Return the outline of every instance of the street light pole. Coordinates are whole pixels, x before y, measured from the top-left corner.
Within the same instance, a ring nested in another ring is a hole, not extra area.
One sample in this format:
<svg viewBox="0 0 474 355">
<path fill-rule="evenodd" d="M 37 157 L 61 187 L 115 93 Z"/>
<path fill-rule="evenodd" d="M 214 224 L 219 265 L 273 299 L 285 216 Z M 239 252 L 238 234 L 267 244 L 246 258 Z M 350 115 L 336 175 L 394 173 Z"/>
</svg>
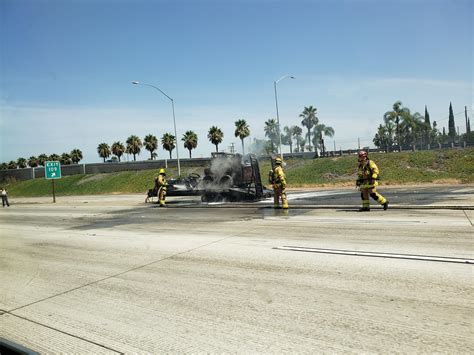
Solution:
<svg viewBox="0 0 474 355">
<path fill-rule="evenodd" d="M 174 130 L 176 142 L 176 150 L 177 160 L 178 172 L 178 176 L 181 176 L 180 161 L 179 157 L 178 140 L 177 132 L 176 127 L 175 113 L 174 104 L 174 100 L 165 93 L 162 90 L 155 86 L 150 84 L 141 83 L 137 81 L 133 81 L 132 84 L 149 86 L 157 90 L 171 101 L 172 107 L 173 118 L 174 126 Z"/>
<path fill-rule="evenodd" d="M 281 130 L 279 116 L 278 102 L 277 95 L 277 83 L 286 78 L 296 79 L 295 78 L 295 77 L 288 75 L 284 75 L 286 76 L 283 76 L 279 79 L 275 81 L 274 82 L 274 87 L 275 99 L 277 118 L 278 133 L 279 139 L 279 151 L 280 157 L 283 161 L 282 149 L 281 132 Z"/>
</svg>

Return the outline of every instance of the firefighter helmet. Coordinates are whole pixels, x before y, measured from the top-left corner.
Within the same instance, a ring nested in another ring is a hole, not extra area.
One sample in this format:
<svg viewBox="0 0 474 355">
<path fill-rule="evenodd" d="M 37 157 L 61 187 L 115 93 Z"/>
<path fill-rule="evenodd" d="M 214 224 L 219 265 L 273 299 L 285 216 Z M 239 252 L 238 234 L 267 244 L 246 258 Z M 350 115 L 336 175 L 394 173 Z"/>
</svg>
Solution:
<svg viewBox="0 0 474 355">
<path fill-rule="evenodd" d="M 362 150 L 360 151 L 359 151 L 358 155 L 358 159 L 360 160 L 368 158 L 368 153 L 366 151 Z"/>
<path fill-rule="evenodd" d="M 165 169 L 162 168 L 159 170 L 159 174 L 167 175 L 166 174 Z"/>
<path fill-rule="evenodd" d="M 277 165 L 281 165 L 282 163 L 282 159 L 280 157 L 276 157 L 275 160 L 275 164 Z"/>
</svg>

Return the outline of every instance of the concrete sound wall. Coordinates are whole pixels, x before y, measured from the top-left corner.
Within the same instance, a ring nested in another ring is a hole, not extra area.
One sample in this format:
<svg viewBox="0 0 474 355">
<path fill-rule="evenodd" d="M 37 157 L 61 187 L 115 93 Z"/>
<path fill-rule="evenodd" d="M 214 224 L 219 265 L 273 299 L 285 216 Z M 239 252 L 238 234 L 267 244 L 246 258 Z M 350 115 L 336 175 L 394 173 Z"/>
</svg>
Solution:
<svg viewBox="0 0 474 355">
<path fill-rule="evenodd" d="M 124 171 L 134 171 L 163 168 L 167 165 L 169 169 L 170 167 L 177 168 L 177 159 L 171 159 L 167 160 L 145 161 L 111 163 L 101 163 L 65 165 L 61 165 L 61 175 L 64 176 L 82 174 L 110 173 Z M 20 181 L 38 178 L 45 178 L 44 167 L 37 167 L 35 168 L 27 168 L 7 170 L 0 170 L 0 181 Z M 191 159 L 180 159 L 180 167 L 201 166 L 206 166 L 209 162 L 211 158 L 195 158 Z"/>
</svg>

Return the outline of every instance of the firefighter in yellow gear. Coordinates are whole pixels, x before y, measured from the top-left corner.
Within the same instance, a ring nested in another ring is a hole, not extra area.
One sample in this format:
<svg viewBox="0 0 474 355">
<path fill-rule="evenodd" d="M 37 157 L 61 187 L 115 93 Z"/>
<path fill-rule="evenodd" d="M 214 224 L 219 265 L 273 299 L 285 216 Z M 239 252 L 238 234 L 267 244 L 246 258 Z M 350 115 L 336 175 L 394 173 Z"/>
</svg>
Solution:
<svg viewBox="0 0 474 355">
<path fill-rule="evenodd" d="M 165 169 L 161 168 L 159 171 L 159 174 L 156 181 L 157 181 L 158 189 L 158 198 L 159 206 L 161 207 L 165 207 L 165 200 L 166 196 L 167 188 L 166 174 Z"/>
<path fill-rule="evenodd" d="M 282 159 L 278 156 L 274 161 L 274 165 L 273 169 L 269 173 L 269 183 L 273 185 L 274 195 L 274 208 L 280 208 L 279 202 L 281 197 L 282 207 L 284 209 L 288 209 L 288 203 L 286 193 L 286 178 L 282 166 Z"/>
<path fill-rule="evenodd" d="M 382 205 L 384 210 L 387 210 L 388 208 L 389 201 L 383 196 L 376 191 L 376 186 L 378 186 L 379 174 L 379 170 L 377 166 L 373 161 L 368 158 L 368 153 L 365 151 L 360 151 L 358 154 L 358 178 L 356 182 L 356 186 L 360 189 L 361 193 L 362 203 L 362 207 L 359 211 L 363 212 L 370 211 L 370 203 L 369 196 Z"/>
</svg>

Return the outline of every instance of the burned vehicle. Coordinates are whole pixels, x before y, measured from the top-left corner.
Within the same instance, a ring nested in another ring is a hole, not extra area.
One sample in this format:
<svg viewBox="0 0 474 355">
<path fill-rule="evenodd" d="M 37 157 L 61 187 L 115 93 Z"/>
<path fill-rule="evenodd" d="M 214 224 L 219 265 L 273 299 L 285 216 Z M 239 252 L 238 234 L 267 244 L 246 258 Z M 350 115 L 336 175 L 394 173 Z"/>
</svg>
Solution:
<svg viewBox="0 0 474 355">
<path fill-rule="evenodd" d="M 245 155 L 226 153 L 212 153 L 212 158 L 209 167 L 205 169 L 204 176 L 197 186 L 202 202 L 237 201 L 255 201 L 273 196 L 273 191 L 265 188 L 262 182 L 259 166 L 256 156 L 252 154 Z"/>
<path fill-rule="evenodd" d="M 205 168 L 203 177 L 196 173 L 191 174 L 185 178 L 171 179 L 167 180 L 167 196 L 184 196 L 201 195 L 201 202 L 216 202 L 227 201 L 231 202 L 240 201 L 254 201 L 264 199 L 273 196 L 273 190 L 268 189 L 263 186 L 258 163 L 256 156 L 252 154 L 243 156 L 239 154 L 223 153 L 212 153 L 212 156 L 209 167 Z M 156 181 L 153 189 L 148 190 L 147 196 L 145 202 L 152 201 L 157 196 L 158 188 Z"/>
<path fill-rule="evenodd" d="M 190 173 L 186 178 L 182 178 L 172 179 L 167 180 L 167 196 L 185 196 L 196 195 L 199 193 L 197 188 L 199 183 L 201 180 L 201 176 L 196 173 Z M 158 187 L 157 180 L 155 177 L 155 183 L 153 189 L 149 189 L 145 201 L 146 203 L 153 201 L 153 197 L 157 197 L 158 193 Z"/>
<path fill-rule="evenodd" d="M 201 180 L 201 176 L 196 173 L 190 173 L 186 178 L 169 179 L 167 182 L 168 186 L 167 187 L 167 195 L 172 196 L 180 196 L 195 195 L 199 193 L 197 189 L 198 185 Z"/>
</svg>

